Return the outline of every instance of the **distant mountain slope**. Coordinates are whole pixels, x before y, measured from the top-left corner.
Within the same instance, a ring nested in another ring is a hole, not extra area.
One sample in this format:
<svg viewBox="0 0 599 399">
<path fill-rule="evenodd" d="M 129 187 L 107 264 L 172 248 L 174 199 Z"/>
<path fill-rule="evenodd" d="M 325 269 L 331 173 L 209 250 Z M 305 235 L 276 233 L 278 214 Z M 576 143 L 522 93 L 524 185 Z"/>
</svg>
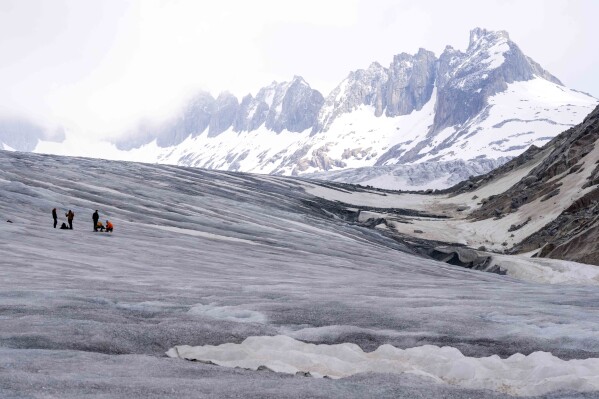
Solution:
<svg viewBox="0 0 599 399">
<path fill-rule="evenodd" d="M 487 199 L 479 210 L 472 214 L 474 218 L 490 217 L 499 211 L 503 214 L 515 212 L 521 207 L 538 202 L 537 208 L 546 209 L 544 216 L 548 223 L 514 247 L 513 252 L 525 252 L 541 248 L 539 255 L 588 263 L 599 264 L 599 106 L 579 125 L 560 134 L 543 148 L 546 157 L 520 181 L 502 194 Z"/>
<path fill-rule="evenodd" d="M 315 189 L 312 194 L 347 205 L 357 215 L 357 222 L 389 231 L 405 239 L 435 258 L 449 260 L 458 255 L 452 262 L 485 270 L 509 272 L 512 260 L 496 254 L 517 254 L 529 263 L 530 256 L 554 258 L 599 265 L 599 105 L 582 123 L 563 132 L 542 147 L 530 147 L 526 152 L 487 174 L 472 177 L 449 189 L 431 194 L 381 192 L 356 195 L 348 191 Z M 580 278 L 569 274 L 570 263 L 556 264 L 557 269 L 545 270 L 540 266 L 539 272 L 546 281 L 557 282 Z M 385 208 L 400 208 L 402 212 L 390 212 Z M 529 278 L 537 272 L 529 272 L 519 278 Z M 424 166 L 426 162 L 411 166 Z M 450 243 L 454 248 L 444 247 Z"/>
</svg>

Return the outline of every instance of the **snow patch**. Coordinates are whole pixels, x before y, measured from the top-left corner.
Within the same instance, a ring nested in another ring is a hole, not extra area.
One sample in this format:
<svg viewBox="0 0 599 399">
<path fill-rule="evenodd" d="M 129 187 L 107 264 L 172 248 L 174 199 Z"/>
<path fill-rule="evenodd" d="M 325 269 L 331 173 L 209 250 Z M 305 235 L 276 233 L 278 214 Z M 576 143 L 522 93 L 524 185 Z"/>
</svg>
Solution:
<svg viewBox="0 0 599 399">
<path fill-rule="evenodd" d="M 534 282 L 550 284 L 594 285 L 599 285 L 599 267 L 592 265 L 557 259 L 541 258 L 530 258 L 520 255 L 504 255 L 494 254 L 492 258 L 492 262 L 490 266 L 497 265 L 507 272 L 509 276 L 523 280 Z"/>
<path fill-rule="evenodd" d="M 185 345 L 175 347 L 166 352 L 169 357 L 208 362 L 227 367 L 239 367 L 255 371 L 262 366 L 276 372 L 289 374 L 306 373 L 316 377 L 344 378 L 355 374 L 372 372 L 397 374 L 408 373 L 428 377 L 435 381 L 472 389 L 487 389 L 518 396 L 541 395 L 560 390 L 587 392 L 599 390 L 599 359 L 595 358 L 580 360 L 562 360 L 547 352 L 535 352 L 527 356 L 517 353 L 504 360 L 496 355 L 479 358 L 464 356 L 458 349 L 451 347 L 440 347 L 429 345 L 405 349 L 400 349 L 390 345 L 383 345 L 368 354 L 355 344 L 317 345 L 298 341 L 290 337 L 280 335 L 276 336 L 249 337 L 240 344 L 227 343 L 217 346 L 210 345 L 193 347 Z"/>
</svg>

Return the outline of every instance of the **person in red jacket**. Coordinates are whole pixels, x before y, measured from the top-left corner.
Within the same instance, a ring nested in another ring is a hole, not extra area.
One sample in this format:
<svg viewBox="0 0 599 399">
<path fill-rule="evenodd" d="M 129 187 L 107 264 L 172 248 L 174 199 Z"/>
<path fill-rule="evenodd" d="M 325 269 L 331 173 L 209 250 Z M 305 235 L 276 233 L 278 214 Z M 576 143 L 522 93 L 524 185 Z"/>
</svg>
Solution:
<svg viewBox="0 0 599 399">
<path fill-rule="evenodd" d="M 106 232 L 112 232 L 113 230 L 113 225 L 110 221 L 106 220 Z"/>
</svg>

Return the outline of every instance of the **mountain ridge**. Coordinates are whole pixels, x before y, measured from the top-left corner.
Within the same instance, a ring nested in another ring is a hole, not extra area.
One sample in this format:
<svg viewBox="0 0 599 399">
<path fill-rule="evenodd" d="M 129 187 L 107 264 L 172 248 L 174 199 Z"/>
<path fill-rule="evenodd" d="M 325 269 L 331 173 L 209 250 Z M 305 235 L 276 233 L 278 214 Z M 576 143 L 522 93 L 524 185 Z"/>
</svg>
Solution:
<svg viewBox="0 0 599 399">
<path fill-rule="evenodd" d="M 490 31 L 480 28 L 471 30 L 467 51 L 461 52 L 448 45 L 438 59 L 432 51 L 421 48 L 413 55 L 404 52 L 395 55 L 388 69 L 374 61 L 366 70 L 360 69 L 353 71 L 323 99 L 319 91 L 311 88 L 303 78 L 297 75 L 289 82 L 274 82 L 260 89 L 255 98 L 250 92 L 240 100 L 225 90 L 217 97 L 215 105 L 219 112 L 209 125 L 190 126 L 188 134 L 199 135 L 207 128 L 209 137 L 215 136 L 232 126 L 235 132 L 255 130 L 263 124 L 268 129 L 279 133 L 284 130 L 298 132 L 311 127 L 314 134 L 326 130 L 339 114 L 351 112 L 361 105 L 371 105 L 375 107 L 374 115 L 378 117 L 384 114 L 389 117 L 405 115 L 422 108 L 431 98 L 435 85 L 441 89 L 436 107 L 434 131 L 463 122 L 480 111 L 486 101 L 476 98 L 460 102 L 456 93 L 465 89 L 477 89 L 481 87 L 481 80 L 491 80 L 486 72 L 492 71 L 497 76 L 492 83 L 479 92 L 483 98 L 505 90 L 507 83 L 532 79 L 535 75 L 563 87 L 562 82 L 529 57 L 523 54 L 517 45 L 511 41 L 506 31 Z M 289 114 L 283 110 L 294 105 L 305 106 L 310 101 L 299 101 L 295 98 L 305 96 L 306 92 L 317 98 L 311 104 L 321 107 L 315 122 L 313 113 L 306 112 L 306 118 L 300 126 L 280 121 Z M 225 120 L 218 124 L 218 115 L 228 114 Z M 500 57 L 506 56 L 512 59 L 501 61 Z M 211 96 L 208 92 L 200 92 L 200 95 Z M 119 148 L 125 148 L 121 142 L 117 141 Z M 222 111 L 222 107 L 229 108 L 227 113 Z M 287 99 L 286 107 L 281 103 Z M 296 89 L 303 86 L 303 92 Z M 460 63 L 457 68 L 451 65 Z M 210 109 L 215 112 L 214 105 Z"/>
<path fill-rule="evenodd" d="M 143 124 L 133 133 L 115 141 L 111 157 L 117 159 L 164 163 L 215 169 L 273 174 L 296 175 L 369 167 L 383 167 L 424 162 L 468 161 L 476 158 L 507 159 L 518 155 L 532 145 L 541 146 L 565 129 L 574 126 L 596 106 L 597 98 L 566 88 L 559 80 L 522 52 L 505 31 L 493 31 L 477 28 L 471 31 L 467 48 L 463 51 L 447 46 L 440 56 L 421 48 L 414 54 L 400 53 L 395 56 L 387 68 L 375 61 L 368 68 L 353 71 L 325 97 L 297 75 L 287 82 L 274 82 L 260 89 L 256 95 L 248 94 L 240 100 L 225 91 L 215 98 L 208 92 L 200 92 L 177 116 L 158 124 Z M 36 152 L 61 152 L 55 147 L 39 145 Z"/>
</svg>

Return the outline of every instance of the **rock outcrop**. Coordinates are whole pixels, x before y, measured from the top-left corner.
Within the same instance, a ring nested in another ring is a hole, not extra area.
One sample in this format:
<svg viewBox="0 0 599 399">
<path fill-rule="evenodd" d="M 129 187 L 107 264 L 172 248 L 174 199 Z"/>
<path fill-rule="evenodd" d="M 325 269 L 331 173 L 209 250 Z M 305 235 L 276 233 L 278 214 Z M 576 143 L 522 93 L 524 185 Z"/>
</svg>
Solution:
<svg viewBox="0 0 599 399">
<path fill-rule="evenodd" d="M 374 63 L 366 70 L 358 70 L 350 73 L 347 78 L 336 87 L 327 98 L 318 118 L 318 125 L 313 128 L 315 132 L 327 130 L 337 117 L 345 113 L 349 113 L 363 105 L 373 106 L 376 117 L 384 114 L 390 117 L 410 114 L 413 110 L 419 110 L 430 100 L 435 84 L 437 60 L 433 52 L 421 49 L 414 55 L 403 53 L 395 56 L 389 68 L 384 68 L 378 63 Z"/>
<path fill-rule="evenodd" d="M 224 92 L 217 97 L 215 104 L 214 109 L 211 115 L 209 126 L 208 137 L 214 137 L 227 130 L 234 123 L 239 107 L 239 103 L 236 97 L 232 93 Z"/>
<path fill-rule="evenodd" d="M 599 264 L 599 158 L 588 159 L 588 155 L 599 145 L 599 106 L 580 125 L 561 134 L 549 143 L 547 147 L 552 150 L 540 165 L 531 171 L 528 177 L 533 177 L 537 180 L 525 178 L 504 195 L 513 195 L 517 192 L 529 202 L 542 195 L 552 197 L 558 194 L 566 175 L 584 172 L 583 165 L 592 161 L 592 170 L 582 187 L 576 187 L 577 190 L 587 189 L 587 193 L 577 199 L 554 220 L 514 248 L 514 252 L 522 252 L 541 248 L 537 255 L 578 261 L 584 263 Z M 573 187 L 563 187 L 571 191 Z M 493 200 L 498 203 L 500 198 Z"/>
</svg>

